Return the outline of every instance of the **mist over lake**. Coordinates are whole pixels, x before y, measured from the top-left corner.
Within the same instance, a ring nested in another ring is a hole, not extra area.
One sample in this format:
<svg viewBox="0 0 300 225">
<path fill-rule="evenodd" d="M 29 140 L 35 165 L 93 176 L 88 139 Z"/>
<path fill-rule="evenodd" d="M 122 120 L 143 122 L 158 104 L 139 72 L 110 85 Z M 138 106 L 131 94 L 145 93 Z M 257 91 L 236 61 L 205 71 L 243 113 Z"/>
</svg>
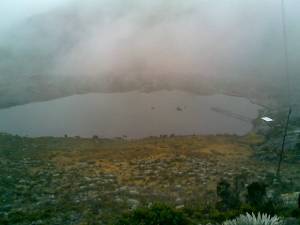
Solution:
<svg viewBox="0 0 300 225">
<path fill-rule="evenodd" d="M 248 99 L 223 95 L 201 96 L 189 93 L 177 91 L 159 91 L 150 93 L 130 92 L 124 93 L 92 94 L 78 95 L 45 102 L 33 103 L 1 110 L 0 113 L 0 131 L 21 135 L 36 136 L 62 136 L 66 134 L 72 136 L 90 137 L 94 135 L 111 138 L 124 136 L 131 138 L 141 138 L 150 136 L 169 135 L 173 134 L 178 135 L 207 134 L 232 134 L 243 135 L 252 130 L 252 123 L 245 121 L 211 110 L 215 107 L 241 115 L 250 119 L 255 119 L 258 115 L 259 106 L 251 103 Z"/>
<path fill-rule="evenodd" d="M 57 225 L 151 225 L 155 224 L 174 225 L 208 225 L 245 224 L 300 225 L 300 25 L 300 0 L 221 0 L 154 0 L 150 1 L 132 0 L 0 0 L 0 225 L 52 224 Z"/>
</svg>

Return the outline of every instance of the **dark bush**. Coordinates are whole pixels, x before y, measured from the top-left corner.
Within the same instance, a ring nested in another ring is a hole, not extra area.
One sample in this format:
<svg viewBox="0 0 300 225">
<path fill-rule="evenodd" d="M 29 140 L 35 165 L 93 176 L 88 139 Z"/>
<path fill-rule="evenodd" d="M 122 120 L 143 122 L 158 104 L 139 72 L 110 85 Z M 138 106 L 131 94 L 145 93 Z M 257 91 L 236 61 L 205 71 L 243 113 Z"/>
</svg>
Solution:
<svg viewBox="0 0 300 225">
<path fill-rule="evenodd" d="M 230 183 L 224 180 L 221 180 L 217 185 L 217 194 L 220 199 L 221 200 L 217 203 L 216 207 L 218 210 L 225 211 L 235 209 L 239 207 L 240 203 L 239 197 L 231 188 L 231 187 Z"/>
<path fill-rule="evenodd" d="M 266 186 L 264 183 L 258 182 L 254 182 L 248 186 L 247 189 L 247 201 L 250 205 L 255 207 L 259 207 L 265 204 L 266 202 Z"/>
<path fill-rule="evenodd" d="M 154 205 L 148 208 L 140 208 L 135 210 L 130 213 L 123 216 L 116 224 L 117 225 L 188 225 L 192 223 L 187 219 L 183 213 L 172 208 L 166 205 L 160 204 L 154 204 Z"/>
</svg>

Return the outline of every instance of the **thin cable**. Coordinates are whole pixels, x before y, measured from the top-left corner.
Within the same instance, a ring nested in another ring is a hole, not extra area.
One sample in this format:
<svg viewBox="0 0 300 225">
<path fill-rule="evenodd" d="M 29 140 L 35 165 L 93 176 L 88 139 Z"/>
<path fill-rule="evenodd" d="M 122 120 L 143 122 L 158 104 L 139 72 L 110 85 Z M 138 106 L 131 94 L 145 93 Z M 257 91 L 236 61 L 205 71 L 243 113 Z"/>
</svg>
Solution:
<svg viewBox="0 0 300 225">
<path fill-rule="evenodd" d="M 290 119 L 292 112 L 291 92 L 290 74 L 289 67 L 288 43 L 286 24 L 285 1 L 281 0 L 281 15 L 283 31 L 283 35 L 284 59 L 285 59 L 284 64 L 284 69 L 286 77 L 287 84 L 287 88 L 288 100 L 289 108 L 286 123 L 284 129 L 282 144 L 281 149 L 279 156 L 279 159 L 276 174 L 278 178 L 280 175 L 281 166 L 283 159 L 285 151 L 285 146 L 289 125 Z"/>
<path fill-rule="evenodd" d="M 289 58 L 288 41 L 287 32 L 286 17 L 285 0 L 281 0 L 281 18 L 282 26 L 283 40 L 284 58 L 284 72 L 286 77 L 287 85 L 287 91 L 289 108 L 291 108 L 292 104 L 291 97 L 291 84 L 290 77 L 289 62 Z"/>
</svg>

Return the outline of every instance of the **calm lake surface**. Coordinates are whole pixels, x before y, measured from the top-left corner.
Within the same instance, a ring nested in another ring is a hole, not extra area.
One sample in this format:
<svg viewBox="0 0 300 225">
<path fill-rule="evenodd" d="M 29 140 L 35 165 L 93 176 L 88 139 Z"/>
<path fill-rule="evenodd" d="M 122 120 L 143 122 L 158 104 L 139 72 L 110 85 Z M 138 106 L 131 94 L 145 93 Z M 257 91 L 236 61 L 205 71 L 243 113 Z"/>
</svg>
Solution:
<svg viewBox="0 0 300 225">
<path fill-rule="evenodd" d="M 223 95 L 201 96 L 189 93 L 178 91 L 156 91 L 158 92 L 146 93 L 135 92 L 104 94 L 89 94 L 72 96 L 49 101 L 29 104 L 0 110 L 0 131 L 19 135 L 36 137 L 37 136 L 64 136 L 62 135 L 89 137 L 96 135 L 100 137 L 120 137 L 125 135 L 130 138 L 140 138 L 150 136 L 158 136 L 164 134 L 188 135 L 197 134 L 232 134 L 243 135 L 251 131 L 252 125 L 250 121 L 245 121 L 212 109 L 216 107 L 223 110 L 254 119 L 258 116 L 258 111 L 261 107 L 251 103 L 248 99 Z"/>
</svg>

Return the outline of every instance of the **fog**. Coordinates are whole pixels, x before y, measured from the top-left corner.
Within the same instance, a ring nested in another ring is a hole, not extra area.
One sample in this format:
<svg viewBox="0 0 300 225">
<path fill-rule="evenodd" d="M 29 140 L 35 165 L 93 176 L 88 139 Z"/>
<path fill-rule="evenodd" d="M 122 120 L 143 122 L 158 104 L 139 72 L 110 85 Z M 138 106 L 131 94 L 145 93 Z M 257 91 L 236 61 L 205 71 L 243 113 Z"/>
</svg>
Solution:
<svg viewBox="0 0 300 225">
<path fill-rule="evenodd" d="M 242 79 L 246 81 L 258 78 L 253 84 L 271 81 L 284 82 L 283 69 L 283 42 L 280 1 L 268 0 L 253 0 L 249 1 L 231 0 L 190 0 L 182 1 L 178 0 L 170 1 L 156 0 L 152 1 L 124 0 L 55 1 L 51 0 L 39 2 L 31 0 L 16 1 L 4 0 L 0 2 L 2 17 L 6 19 L 1 21 L 0 26 L 1 39 L 0 44 L 0 73 L 7 83 L 14 84 L 11 78 L 38 77 L 62 77 L 91 80 L 97 80 L 100 84 L 103 79 L 124 82 L 162 82 L 170 84 L 177 80 L 189 80 L 216 79 L 214 80 Z M 291 76 L 295 78 L 300 69 L 298 64 L 300 45 L 298 41 L 300 37 L 300 30 L 298 26 L 300 11 L 300 2 L 295 0 L 286 0 L 287 26 L 289 41 L 289 49 Z"/>
<path fill-rule="evenodd" d="M 1 0 L 0 7 L 1 20 L 0 21 L 0 34 L 3 34 L 3 32 L 7 31 L 10 27 L 22 22 L 23 21 L 36 14 L 46 12 L 61 5 L 63 5 L 70 1 L 71 0 L 45 0 L 41 1 L 29 0 Z"/>
</svg>

